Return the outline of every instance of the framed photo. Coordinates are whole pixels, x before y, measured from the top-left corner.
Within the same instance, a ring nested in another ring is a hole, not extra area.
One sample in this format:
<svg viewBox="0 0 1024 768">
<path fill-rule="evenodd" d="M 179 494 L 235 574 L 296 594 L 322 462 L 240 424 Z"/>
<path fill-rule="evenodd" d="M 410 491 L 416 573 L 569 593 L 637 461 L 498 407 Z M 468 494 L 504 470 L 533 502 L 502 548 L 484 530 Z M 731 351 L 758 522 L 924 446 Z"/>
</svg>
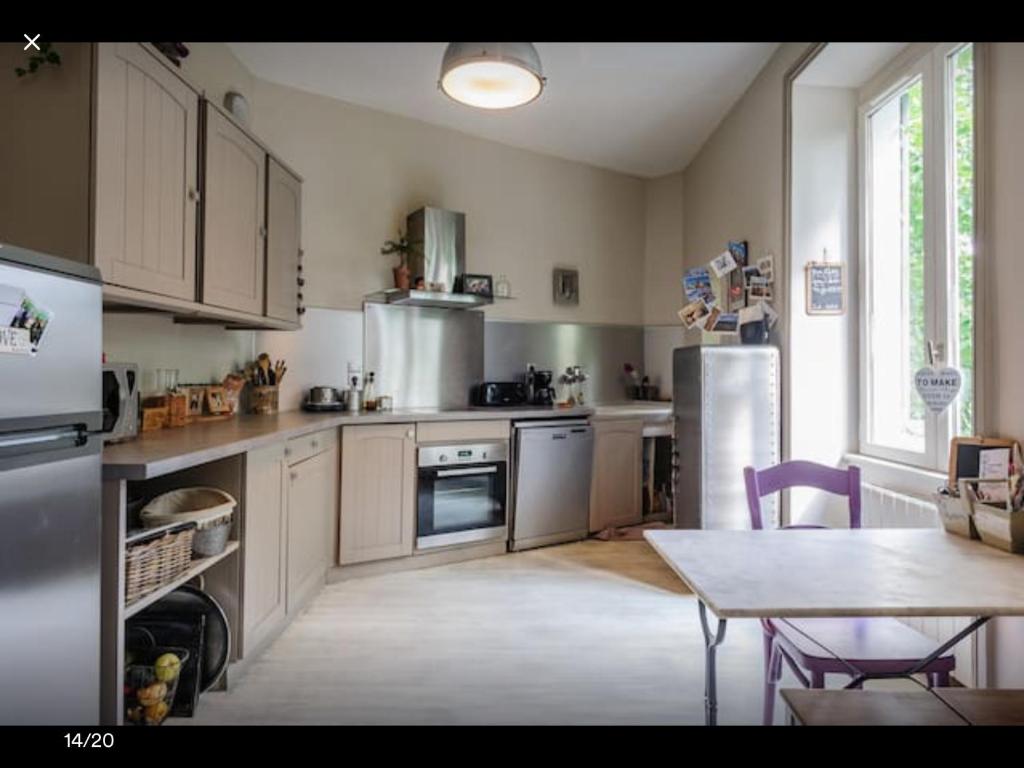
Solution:
<svg viewBox="0 0 1024 768">
<path fill-rule="evenodd" d="M 460 285 L 461 292 L 465 294 L 472 294 L 489 298 L 493 297 L 493 284 L 492 277 L 488 275 L 465 274 L 461 276 Z"/>
<path fill-rule="evenodd" d="M 188 419 L 194 419 L 203 415 L 206 390 L 206 386 L 189 386 L 184 388 L 187 399 L 187 407 L 186 414 Z"/>
<path fill-rule="evenodd" d="M 206 400 L 207 408 L 210 413 L 219 415 L 230 412 L 230 406 L 227 401 L 226 394 L 224 387 L 220 385 L 206 387 Z"/>
<path fill-rule="evenodd" d="M 819 314 L 830 315 L 840 315 L 845 313 L 846 305 L 846 283 L 845 264 L 837 262 L 809 262 L 805 267 L 806 314 L 810 315 Z"/>
<path fill-rule="evenodd" d="M 575 306 L 579 304 L 579 273 L 577 269 L 556 267 L 553 271 L 553 300 L 556 305 L 562 305 Z"/>
</svg>

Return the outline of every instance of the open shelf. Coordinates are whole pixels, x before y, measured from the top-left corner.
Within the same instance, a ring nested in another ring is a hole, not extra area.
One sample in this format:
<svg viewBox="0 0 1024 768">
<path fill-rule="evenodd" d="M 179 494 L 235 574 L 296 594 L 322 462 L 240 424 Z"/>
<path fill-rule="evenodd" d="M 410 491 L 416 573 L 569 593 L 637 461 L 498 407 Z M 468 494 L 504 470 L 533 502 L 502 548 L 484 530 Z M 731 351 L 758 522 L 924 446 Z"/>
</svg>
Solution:
<svg viewBox="0 0 1024 768">
<path fill-rule="evenodd" d="M 212 566 L 226 558 L 239 549 L 239 541 L 230 541 L 220 554 L 195 560 L 190 568 L 175 579 L 137 600 L 131 604 L 124 607 L 124 618 L 128 619 L 205 571 Z"/>
</svg>

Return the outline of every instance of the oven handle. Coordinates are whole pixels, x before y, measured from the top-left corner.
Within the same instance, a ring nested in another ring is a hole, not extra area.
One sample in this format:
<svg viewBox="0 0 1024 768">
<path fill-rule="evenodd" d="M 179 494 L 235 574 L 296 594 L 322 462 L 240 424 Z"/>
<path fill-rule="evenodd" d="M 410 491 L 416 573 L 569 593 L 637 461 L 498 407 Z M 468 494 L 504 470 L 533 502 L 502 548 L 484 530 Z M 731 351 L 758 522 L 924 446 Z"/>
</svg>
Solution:
<svg viewBox="0 0 1024 768">
<path fill-rule="evenodd" d="M 487 466 L 489 467 L 467 468 L 436 471 L 436 477 L 440 478 L 447 477 L 490 474 L 495 474 L 498 470 L 497 466 Z"/>
</svg>

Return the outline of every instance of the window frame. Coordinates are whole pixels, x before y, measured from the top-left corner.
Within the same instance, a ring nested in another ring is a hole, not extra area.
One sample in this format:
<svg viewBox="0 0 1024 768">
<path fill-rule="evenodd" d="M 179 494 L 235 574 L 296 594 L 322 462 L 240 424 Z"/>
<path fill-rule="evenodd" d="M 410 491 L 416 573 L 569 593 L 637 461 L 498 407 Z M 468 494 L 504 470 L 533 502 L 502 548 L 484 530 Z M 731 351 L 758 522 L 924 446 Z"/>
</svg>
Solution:
<svg viewBox="0 0 1024 768">
<path fill-rule="evenodd" d="M 859 453 L 927 469 L 942 469 L 951 437 L 957 434 L 960 398 L 940 415 L 925 411 L 924 451 L 917 452 L 871 442 L 869 428 L 870 412 L 869 364 L 870 282 L 871 276 L 869 203 L 871 178 L 869 118 L 891 99 L 920 78 L 922 86 L 922 112 L 924 151 L 924 287 L 925 339 L 942 343 L 942 357 L 934 363 L 938 368 L 958 361 L 959 347 L 950 311 L 956 307 L 956 253 L 950 253 L 950 243 L 955 243 L 955 189 L 951 182 L 955 160 L 949 140 L 954 116 L 949 97 L 950 59 L 966 45 L 974 45 L 974 242 L 974 363 L 972 392 L 975 434 L 978 432 L 979 370 L 978 233 L 981 218 L 979 192 L 979 88 L 978 43 L 938 43 L 901 62 L 861 95 L 857 120 L 858 167 L 859 249 Z"/>
</svg>

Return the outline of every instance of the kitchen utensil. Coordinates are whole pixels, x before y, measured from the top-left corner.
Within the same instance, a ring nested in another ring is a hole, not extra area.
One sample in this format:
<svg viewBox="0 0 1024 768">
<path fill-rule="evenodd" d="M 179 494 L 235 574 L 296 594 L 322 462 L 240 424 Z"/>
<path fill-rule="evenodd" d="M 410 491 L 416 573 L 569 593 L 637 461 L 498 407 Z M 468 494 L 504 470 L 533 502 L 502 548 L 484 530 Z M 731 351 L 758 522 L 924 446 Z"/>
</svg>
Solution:
<svg viewBox="0 0 1024 768">
<path fill-rule="evenodd" d="M 259 379 L 258 384 L 264 386 L 273 384 L 270 377 L 271 373 L 271 361 L 269 355 L 262 353 L 257 358 L 258 373 Z"/>
<path fill-rule="evenodd" d="M 279 385 L 287 370 L 284 360 L 280 360 L 275 363 L 273 373 L 273 380 L 271 383 Z"/>
<path fill-rule="evenodd" d="M 203 659 L 201 667 L 202 677 L 200 688 L 204 692 L 210 689 L 219 679 L 227 666 L 231 645 L 231 634 L 226 615 L 217 601 L 210 595 L 201 589 L 188 585 L 184 585 L 166 596 L 156 603 L 138 614 L 139 619 L 200 613 L 206 616 Z"/>
</svg>

